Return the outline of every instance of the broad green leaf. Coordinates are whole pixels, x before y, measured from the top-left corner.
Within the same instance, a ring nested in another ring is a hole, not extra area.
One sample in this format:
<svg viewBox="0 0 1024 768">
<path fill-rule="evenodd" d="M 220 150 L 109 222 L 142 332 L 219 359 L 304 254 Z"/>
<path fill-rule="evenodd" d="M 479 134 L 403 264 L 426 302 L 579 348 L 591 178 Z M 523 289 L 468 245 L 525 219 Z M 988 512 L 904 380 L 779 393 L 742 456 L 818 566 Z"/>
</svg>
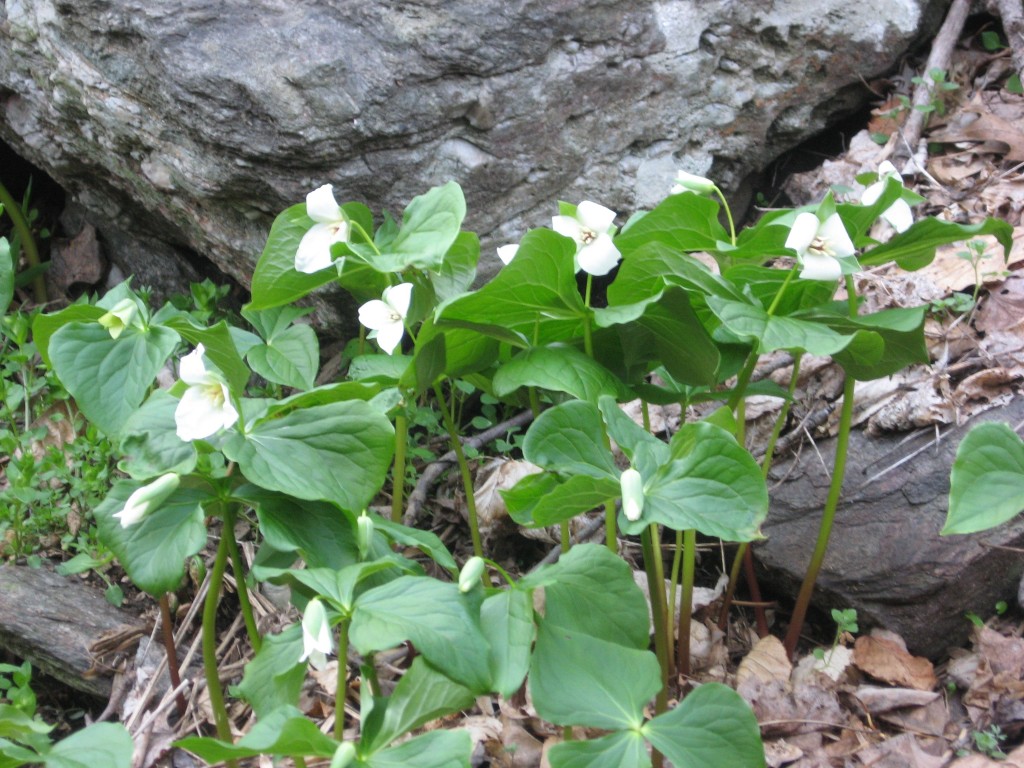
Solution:
<svg viewBox="0 0 1024 768">
<path fill-rule="evenodd" d="M 912 364 L 927 364 L 930 360 L 924 334 L 925 306 L 909 308 L 894 308 L 852 318 L 845 315 L 829 314 L 822 311 L 811 313 L 816 320 L 827 324 L 839 333 L 855 335 L 853 343 L 833 356 L 846 372 L 858 380 L 865 381 L 888 376 Z M 858 354 L 864 341 L 876 337 L 881 348 L 875 357 Z"/>
<path fill-rule="evenodd" d="M 109 436 L 117 435 L 130 415 L 138 408 L 149 393 L 157 374 L 178 344 L 178 333 L 155 325 L 145 332 L 129 326 L 117 340 L 112 339 L 108 331 L 97 323 L 70 322 L 58 329 L 50 339 L 49 352 L 55 372 L 73 396 L 85 416 Z"/>
<path fill-rule="evenodd" d="M 493 689 L 508 699 L 521 687 L 528 669 L 534 634 L 532 591 L 520 588 L 509 588 L 486 598 L 481 607 L 481 626 L 490 646 L 490 659 Z"/>
<path fill-rule="evenodd" d="M 498 355 L 498 340 L 471 328 L 463 328 L 449 324 L 440 329 L 429 317 L 421 326 L 417 339 L 418 345 L 424 345 L 440 335 L 444 339 L 444 373 L 450 378 L 458 378 L 487 369 L 494 363 Z"/>
<path fill-rule="evenodd" d="M 629 259 L 631 253 L 650 242 L 658 242 L 680 251 L 706 251 L 715 249 L 719 241 L 726 240 L 729 236 L 718 221 L 719 205 L 714 200 L 689 192 L 671 195 L 651 211 L 634 223 L 626 227 L 615 239 L 615 244 L 623 255 L 624 260 Z"/>
<path fill-rule="evenodd" d="M 354 358 L 349 367 L 348 375 L 351 380 L 362 382 L 374 382 L 386 385 L 396 385 L 410 365 L 412 360 L 409 356 L 398 354 L 393 355 L 377 354 L 364 354 Z"/>
<path fill-rule="evenodd" d="M 619 408 L 615 401 L 607 397 L 602 397 L 599 401 L 599 407 L 607 426 L 608 433 L 630 461 L 632 465 L 643 473 L 653 473 L 657 468 L 670 460 L 670 450 L 667 444 L 653 435 L 635 422 Z M 637 460 L 649 456 L 653 466 L 645 466 L 643 462 Z"/>
<path fill-rule="evenodd" d="M 912 271 L 928 265 L 934 258 L 935 250 L 939 245 L 966 240 L 978 235 L 993 235 L 1003 247 L 1005 259 L 1009 257 L 1013 239 L 1013 227 L 1004 221 L 990 218 L 973 225 L 965 225 L 926 217 L 916 222 L 905 232 L 894 237 L 886 243 L 878 246 L 861 256 L 860 261 L 865 268 L 893 261 L 903 268 Z"/>
<path fill-rule="evenodd" d="M 688 694 L 676 708 L 660 715 L 644 725 L 642 731 L 645 737 L 676 766 L 687 768 L 691 766 L 721 766 L 731 768 L 764 768 L 766 763 L 758 723 L 750 707 L 733 689 L 718 683 L 707 683 Z"/>
<path fill-rule="evenodd" d="M 480 243 L 476 234 L 469 232 L 460 232 L 455 241 L 446 253 L 439 270 L 430 272 L 430 279 L 434 289 L 436 301 L 440 303 L 459 295 L 469 290 L 475 280 L 477 264 L 480 254 Z"/>
<path fill-rule="evenodd" d="M 693 309 L 687 294 L 681 289 L 672 287 L 656 302 L 649 306 L 637 323 L 650 334 L 657 358 L 678 382 L 697 386 L 714 384 L 721 357 L 719 350 Z"/>
<path fill-rule="evenodd" d="M 552 768 L 648 768 L 652 765 L 644 739 L 638 731 L 624 730 L 588 740 L 562 742 L 554 745 L 547 755 Z M 719 768 L 709 764 L 708 768 Z M 690 768 L 688 765 L 680 768 Z"/>
<path fill-rule="evenodd" d="M 14 267 L 11 256 L 11 251 L 9 241 L 4 237 L 0 237 L 0 316 L 5 314 L 13 298 L 14 284 Z"/>
<path fill-rule="evenodd" d="M 21 746 L 5 738 L 0 738 L 0 768 L 16 768 L 28 764 L 38 764 L 41 759 L 39 753 Z"/>
<path fill-rule="evenodd" d="M 523 447 L 524 457 L 538 466 L 561 473 L 584 474 L 594 477 L 619 477 L 619 471 L 615 465 L 603 431 L 603 423 L 596 405 L 582 401 L 571 401 L 544 411 L 532 424 L 525 437 Z"/>
<path fill-rule="evenodd" d="M 490 689 L 489 650 L 478 621 L 469 614 L 466 597 L 460 593 L 456 585 L 430 579 L 404 576 L 366 592 L 357 599 L 350 631 L 350 641 L 361 654 L 393 647 L 407 640 L 412 642 L 429 663 L 453 679 L 480 693 Z"/>
<path fill-rule="evenodd" d="M 115 484 L 103 502 L 94 509 L 100 538 L 115 555 L 136 586 L 155 597 L 176 589 L 184 575 L 186 559 L 199 552 L 207 541 L 202 504 L 212 498 L 208 490 L 182 485 L 157 509 L 146 516 L 137 524 L 124 528 L 113 515 L 121 510 L 131 493 L 143 485 L 134 481 L 121 481 Z"/>
<path fill-rule="evenodd" d="M 221 321 L 210 327 L 199 325 L 195 319 L 186 313 L 175 310 L 164 319 L 162 310 L 154 318 L 154 324 L 160 317 L 162 325 L 173 330 L 193 346 L 203 343 L 204 349 L 204 357 L 220 370 L 227 381 L 232 392 L 239 394 L 243 392 L 251 373 L 240 355 L 230 328 L 225 321 Z"/>
<path fill-rule="evenodd" d="M 576 348 L 565 346 L 540 346 L 528 348 L 500 366 L 493 379 L 494 394 L 502 398 L 521 387 L 536 387 L 557 392 L 567 393 L 580 400 L 595 402 L 600 395 L 606 394 L 625 400 L 629 395 L 628 390 L 610 371 Z"/>
<path fill-rule="evenodd" d="M 581 725 L 612 730 L 635 729 L 643 725 L 643 709 L 660 688 L 660 673 L 657 659 L 651 651 L 630 648 L 557 626 L 545 620 L 540 623 L 529 679 L 533 705 L 542 718 L 558 725 Z M 647 620 L 645 616 L 643 627 L 646 633 Z"/>
<path fill-rule="evenodd" d="M 474 746 L 468 730 L 439 730 L 429 731 L 395 747 L 378 752 L 360 761 L 356 764 L 368 768 L 470 768 L 470 756 Z"/>
<path fill-rule="evenodd" d="M 439 537 L 431 531 L 426 531 L 406 526 L 377 515 L 371 515 L 374 521 L 375 528 L 393 541 L 404 546 L 417 548 L 432 559 L 438 565 L 454 576 L 458 574 L 458 567 L 450 552 Z"/>
<path fill-rule="evenodd" d="M 321 386 L 307 392 L 300 392 L 277 401 L 271 401 L 264 415 L 265 418 L 276 417 L 292 410 L 306 408 L 346 400 L 361 400 L 370 402 L 380 393 L 381 388 L 378 384 L 349 381 L 345 381 Z M 377 409 L 384 414 L 385 410 Z"/>
<path fill-rule="evenodd" d="M 697 296 L 714 295 L 734 300 L 743 300 L 743 295 L 727 282 L 690 254 L 680 252 L 662 243 L 650 242 L 624 258 L 614 281 L 609 287 L 607 293 L 610 305 L 626 305 L 648 300 L 657 295 L 668 285 L 678 286 L 688 293 L 692 301 Z"/>
<path fill-rule="evenodd" d="M 406 369 L 399 382 L 400 388 L 413 390 L 414 394 L 418 396 L 431 390 L 435 382 L 443 375 L 446 368 L 446 347 L 444 334 L 440 333 L 423 342 L 418 341 L 413 358 L 413 365 Z"/>
<path fill-rule="evenodd" d="M 556 491 L 562 484 L 558 477 L 548 472 L 541 472 L 525 476 L 511 489 L 499 491 L 513 520 L 521 525 L 533 525 L 533 511 L 541 500 L 547 495 Z"/>
<path fill-rule="evenodd" d="M 852 337 L 840 334 L 824 324 L 782 316 L 770 316 L 762 307 L 746 302 L 731 301 L 715 297 L 708 297 L 708 305 L 725 327 L 739 338 L 755 343 L 760 354 L 765 354 L 780 349 L 805 351 L 815 355 L 828 356 L 840 351 L 850 343 Z"/>
<path fill-rule="evenodd" d="M 382 272 L 398 272 L 408 267 L 413 267 L 435 271 L 439 270 L 446 255 L 460 233 L 460 228 L 466 212 L 465 198 L 457 182 L 451 181 L 414 198 L 405 209 L 401 227 L 397 235 L 380 254 L 372 257 L 373 267 Z"/>
<path fill-rule="evenodd" d="M 174 415 L 179 401 L 165 390 L 156 389 L 143 405 L 128 418 L 124 425 L 119 449 L 125 455 L 117 467 L 137 480 L 146 480 L 168 472 L 188 474 L 195 468 L 197 457 L 196 449 L 192 441 L 183 441 L 177 436 Z"/>
<path fill-rule="evenodd" d="M 309 325 L 296 324 L 288 327 L 278 332 L 263 344 L 250 349 L 247 354 L 247 360 L 257 374 L 271 382 L 303 390 L 313 389 L 319 362 L 319 346 L 315 332 Z"/>
<path fill-rule="evenodd" d="M 261 488 L 248 483 L 235 490 L 234 496 L 256 507 L 260 530 L 267 542 L 276 550 L 299 553 L 311 568 L 326 567 L 341 569 L 358 561 L 359 557 L 351 514 L 327 502 L 301 500 Z"/>
<path fill-rule="evenodd" d="M 530 512 L 531 520 L 529 524 L 541 526 L 554 525 L 600 506 L 611 499 L 615 499 L 619 495 L 620 489 L 619 479 L 610 477 L 595 477 L 588 475 L 580 474 L 569 477 L 537 499 Z"/>
<path fill-rule="evenodd" d="M 503 340 L 516 339 L 518 334 L 539 344 L 570 339 L 581 334 L 581 323 L 587 312 L 577 287 L 574 266 L 575 251 L 572 241 L 549 230 L 532 230 L 523 237 L 515 259 L 479 290 L 455 299 L 441 308 L 437 322 L 439 326 L 454 323 L 462 327 L 472 327 Z"/>
<path fill-rule="evenodd" d="M 555 564 L 538 569 L 535 576 L 526 577 L 520 584 L 545 583 L 545 620 L 549 625 L 575 631 L 619 645 L 641 650 L 649 646 L 649 624 L 647 603 L 642 592 L 633 579 L 629 565 L 605 547 L 594 544 L 585 544 L 574 547 Z"/>
<path fill-rule="evenodd" d="M 364 732 L 362 751 L 371 753 L 379 750 L 401 736 L 428 722 L 473 705 L 475 696 L 473 692 L 431 668 L 422 658 L 418 656 L 400 679 L 393 693 L 389 696 L 379 729 L 367 740 Z"/>
<path fill-rule="evenodd" d="M 251 286 L 252 301 L 248 306 L 254 309 L 262 309 L 287 304 L 305 296 L 318 287 L 336 279 L 338 271 L 333 267 L 311 274 L 305 274 L 294 270 L 294 259 L 301 239 L 314 223 L 307 215 L 305 203 L 300 203 L 285 210 L 275 219 L 262 254 L 254 270 Z"/>
<path fill-rule="evenodd" d="M 346 615 L 351 612 L 358 588 L 376 574 L 394 569 L 393 575 L 398 575 L 399 569 L 412 570 L 406 566 L 414 563 L 395 554 L 390 558 L 358 563 L 339 569 L 324 567 L 289 569 L 273 576 L 275 583 L 285 583 L 301 592 L 304 587 L 312 593 L 329 601 L 341 612 Z"/>
<path fill-rule="evenodd" d="M 364 401 L 343 401 L 292 411 L 281 417 L 258 422 L 244 434 L 233 433 L 223 448 L 225 455 L 235 462 L 248 480 L 266 488 L 288 494 L 300 499 L 332 501 L 349 510 L 358 511 L 364 509 L 380 490 L 390 465 L 394 446 L 394 430 L 386 417 Z"/>
<path fill-rule="evenodd" d="M 283 706 L 263 717 L 235 744 L 225 743 L 213 738 L 191 737 L 178 740 L 173 745 L 187 750 L 209 763 L 217 763 L 225 760 L 255 757 L 263 754 L 288 756 L 295 755 L 330 758 L 338 748 L 338 743 L 321 732 L 314 723 L 293 706 Z"/>
<path fill-rule="evenodd" d="M 131 768 L 134 749 L 133 740 L 125 727 L 119 723 L 94 723 L 56 743 L 44 757 L 43 765 L 47 768 L 95 768 L 100 765 L 106 768 Z"/>
<path fill-rule="evenodd" d="M 959 444 L 951 473 L 948 515 L 941 535 L 965 534 L 988 530 L 1017 516 L 1024 508 L 1024 443 L 1009 425 L 1002 423 L 983 423 L 972 428 Z"/>
<path fill-rule="evenodd" d="M 287 705 L 296 706 L 306 674 L 307 663 L 299 660 L 303 651 L 302 628 L 295 623 L 279 634 L 265 635 L 260 649 L 252 659 L 246 664 L 242 681 L 232 689 L 232 693 L 246 700 L 252 707 L 257 717 L 263 718 L 280 707 Z"/>
<path fill-rule="evenodd" d="M 636 521 L 623 521 L 623 530 L 635 535 L 650 523 L 657 522 L 676 530 L 696 529 L 702 533 L 731 541 L 748 541 L 760 537 L 760 526 L 766 515 L 768 507 L 768 495 L 760 469 L 749 452 L 740 446 L 732 435 L 720 427 L 704 422 L 685 424 L 671 441 L 672 461 L 661 468 L 653 478 L 645 477 L 645 505 L 641 518 Z"/>
<path fill-rule="evenodd" d="M 86 304 L 75 304 L 55 313 L 38 315 L 34 320 L 32 326 L 33 341 L 44 363 L 50 368 L 54 368 L 49 352 L 49 346 L 50 340 L 55 332 L 65 325 L 72 322 L 94 322 L 104 315 L 107 311 L 100 307 Z"/>
<path fill-rule="evenodd" d="M 9 738 L 27 742 L 31 740 L 33 735 L 44 736 L 52 731 L 54 727 L 37 718 L 33 717 L 11 704 L 5 703 L 0 703 L 0 737 Z"/>
</svg>

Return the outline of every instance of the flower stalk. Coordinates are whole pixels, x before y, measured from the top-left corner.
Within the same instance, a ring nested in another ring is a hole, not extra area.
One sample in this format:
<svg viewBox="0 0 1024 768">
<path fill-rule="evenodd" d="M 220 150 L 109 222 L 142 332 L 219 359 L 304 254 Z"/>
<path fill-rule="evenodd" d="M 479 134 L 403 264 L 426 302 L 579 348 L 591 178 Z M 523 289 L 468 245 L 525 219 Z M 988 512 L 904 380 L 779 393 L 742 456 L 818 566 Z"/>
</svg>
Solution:
<svg viewBox="0 0 1024 768">
<path fill-rule="evenodd" d="M 218 738 L 226 742 L 232 742 L 231 727 L 218 671 L 216 628 L 217 612 L 220 594 L 229 554 L 228 538 L 232 535 L 226 528 L 222 534 L 210 575 L 210 581 L 204 604 L 202 624 L 202 652 L 206 682 Z M 231 768 L 237 768 L 236 760 L 228 760 L 227 765 Z"/>
<path fill-rule="evenodd" d="M 455 454 L 464 488 L 474 555 L 482 558 L 484 553 L 479 529 L 472 476 L 461 442 L 457 429 L 450 411 L 446 405 L 440 385 L 435 383 L 433 388 L 446 430 L 449 435 L 453 450 Z"/>
</svg>

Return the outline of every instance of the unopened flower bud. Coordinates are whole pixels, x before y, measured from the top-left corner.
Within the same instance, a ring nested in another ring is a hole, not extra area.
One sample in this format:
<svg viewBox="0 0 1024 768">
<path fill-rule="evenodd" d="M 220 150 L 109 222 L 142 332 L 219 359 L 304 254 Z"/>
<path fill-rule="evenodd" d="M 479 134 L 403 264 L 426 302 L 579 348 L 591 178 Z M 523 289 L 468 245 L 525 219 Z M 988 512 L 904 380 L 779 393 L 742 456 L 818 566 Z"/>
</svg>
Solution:
<svg viewBox="0 0 1024 768">
<path fill-rule="evenodd" d="M 346 768 L 356 759 L 356 748 L 352 742 L 343 742 L 337 748 L 331 760 L 330 768 Z"/>
<path fill-rule="evenodd" d="M 357 518 L 357 547 L 361 557 L 365 557 L 368 552 L 373 539 L 374 529 L 374 522 L 365 512 Z"/>
<path fill-rule="evenodd" d="M 100 325 L 107 329 L 112 339 L 117 339 L 122 333 L 136 318 L 139 312 L 137 304 L 131 299 L 127 298 L 121 300 L 109 311 L 97 320 Z"/>
<path fill-rule="evenodd" d="M 133 492 L 127 499 L 123 508 L 112 516 L 120 520 L 121 527 L 126 528 L 136 524 L 152 511 L 159 507 L 178 487 L 180 483 L 180 476 L 175 473 L 168 473 Z"/>
<path fill-rule="evenodd" d="M 671 191 L 675 194 L 685 191 L 690 191 L 702 195 L 708 195 L 713 193 L 716 189 L 716 185 L 709 179 L 683 171 L 678 171 L 675 181 L 676 183 Z"/>
<path fill-rule="evenodd" d="M 643 511 L 644 503 L 643 478 L 635 468 L 629 468 L 622 473 L 620 480 L 623 512 L 628 521 L 638 521 Z"/>
<path fill-rule="evenodd" d="M 465 563 L 460 573 L 458 585 L 461 593 L 469 593 L 476 585 L 480 583 L 486 564 L 482 557 L 474 556 Z"/>
</svg>

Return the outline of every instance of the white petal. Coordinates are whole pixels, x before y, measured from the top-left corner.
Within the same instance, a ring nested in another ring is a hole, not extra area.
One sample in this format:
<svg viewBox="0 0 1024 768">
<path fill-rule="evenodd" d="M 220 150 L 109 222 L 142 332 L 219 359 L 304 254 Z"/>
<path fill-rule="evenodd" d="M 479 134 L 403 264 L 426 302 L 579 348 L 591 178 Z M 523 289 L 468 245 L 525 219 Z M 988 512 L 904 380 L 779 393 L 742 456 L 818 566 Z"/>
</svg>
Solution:
<svg viewBox="0 0 1024 768">
<path fill-rule="evenodd" d="M 831 281 L 837 280 L 842 274 L 841 264 L 834 258 L 827 255 L 808 252 L 802 256 L 802 268 L 799 277 L 806 280 Z"/>
<path fill-rule="evenodd" d="M 388 354 L 393 354 L 395 348 L 399 345 L 404 334 L 404 325 L 400 322 L 393 322 L 376 330 L 376 340 L 382 349 Z"/>
<path fill-rule="evenodd" d="M 199 343 L 193 351 L 182 358 L 179 364 L 179 377 L 189 385 L 205 384 L 210 380 L 207 370 L 203 362 L 203 357 L 205 353 L 204 345 Z"/>
<path fill-rule="evenodd" d="M 819 226 L 818 235 L 824 239 L 833 255 L 838 258 L 844 258 L 855 254 L 855 249 L 851 240 L 840 217 L 837 213 L 833 213 Z"/>
<path fill-rule="evenodd" d="M 302 620 L 303 638 L 303 653 L 299 661 L 309 660 L 315 668 L 322 668 L 326 663 L 325 654 L 333 652 L 333 644 L 328 616 L 321 602 L 317 599 L 313 599 L 308 603 Z"/>
<path fill-rule="evenodd" d="M 557 233 L 570 238 L 579 243 L 580 241 L 580 224 L 577 219 L 569 216 L 560 215 L 552 217 L 552 229 Z"/>
<path fill-rule="evenodd" d="M 597 233 L 609 232 L 617 213 L 599 204 L 589 201 L 582 201 L 577 208 L 577 218 L 581 225 Z"/>
<path fill-rule="evenodd" d="M 861 204 L 868 206 L 873 205 L 879 198 L 884 190 L 885 184 L 883 179 L 872 184 L 865 189 L 861 196 Z"/>
<path fill-rule="evenodd" d="M 815 214 L 806 211 L 797 215 L 784 246 L 794 250 L 801 255 L 805 252 L 818 234 L 819 220 Z"/>
<path fill-rule="evenodd" d="M 309 274 L 317 272 L 330 266 L 334 261 L 331 255 L 331 245 L 337 241 L 337 226 L 325 223 L 319 223 L 310 228 L 301 238 L 295 257 L 295 270 Z"/>
<path fill-rule="evenodd" d="M 506 265 L 512 261 L 518 251 L 519 245 L 517 244 L 507 244 L 497 248 L 497 254 L 500 260 Z"/>
<path fill-rule="evenodd" d="M 358 313 L 359 322 L 368 329 L 377 330 L 394 323 L 394 310 L 386 302 L 376 299 L 365 303 L 359 308 Z"/>
<path fill-rule="evenodd" d="M 181 440 L 188 441 L 209 437 L 224 427 L 232 425 L 239 417 L 227 400 L 220 404 L 210 393 L 210 387 L 206 386 L 191 386 L 184 393 L 175 411 L 176 433 Z"/>
<path fill-rule="evenodd" d="M 580 250 L 577 256 L 579 267 L 589 274 L 595 276 L 602 276 L 607 274 L 617 265 L 621 258 L 621 254 L 613 243 L 611 237 L 606 234 L 601 234 L 591 243 Z"/>
<path fill-rule="evenodd" d="M 898 232 L 901 233 L 909 229 L 913 222 L 913 215 L 910 206 L 905 200 L 899 199 L 892 204 L 881 216 Z"/>
<path fill-rule="evenodd" d="M 384 289 L 382 300 L 393 308 L 403 319 L 407 316 L 409 307 L 411 302 L 411 295 L 413 288 L 413 284 L 409 283 L 404 283 Z"/>
<path fill-rule="evenodd" d="M 902 178 L 895 166 L 890 161 L 886 160 L 881 163 L 878 168 L 878 174 L 880 179 L 890 176 L 894 176 L 902 180 Z"/>
<path fill-rule="evenodd" d="M 119 520 L 122 528 L 126 528 L 136 524 L 142 520 L 148 510 L 148 504 L 144 503 L 141 504 L 137 503 L 135 498 L 141 489 L 139 489 L 129 497 L 123 509 L 112 516 Z"/>
<path fill-rule="evenodd" d="M 223 399 L 223 403 L 220 407 L 220 424 L 223 429 L 227 429 L 234 425 L 239 419 L 239 415 L 231 403 L 230 392 L 226 384 L 221 383 L 221 394 Z"/>
<path fill-rule="evenodd" d="M 343 215 L 338 204 L 335 199 L 332 185 L 326 184 L 309 193 L 306 198 L 306 211 L 308 216 L 317 222 L 326 223 L 336 222 L 343 219 Z"/>
</svg>

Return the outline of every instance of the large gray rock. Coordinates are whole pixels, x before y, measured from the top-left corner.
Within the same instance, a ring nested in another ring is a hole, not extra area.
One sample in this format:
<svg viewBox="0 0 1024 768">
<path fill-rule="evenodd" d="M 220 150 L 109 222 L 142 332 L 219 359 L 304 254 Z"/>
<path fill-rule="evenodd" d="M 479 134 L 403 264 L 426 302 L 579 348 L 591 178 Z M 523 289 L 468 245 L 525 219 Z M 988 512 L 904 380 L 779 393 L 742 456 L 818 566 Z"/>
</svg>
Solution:
<svg viewBox="0 0 1024 768">
<path fill-rule="evenodd" d="M 844 489 L 815 595 L 815 603 L 823 609 L 856 607 L 861 628 L 880 626 L 901 633 L 911 651 L 935 657 L 966 640 L 972 627 L 965 614 L 972 612 L 988 618 L 999 600 L 1013 600 L 1024 565 L 1019 549 L 1024 543 L 1024 515 L 988 532 L 940 537 L 948 506 L 949 475 L 956 449 L 967 430 L 979 421 L 1000 420 L 1016 425 L 1024 418 L 1024 397 L 1018 396 L 1005 407 L 988 411 L 959 427 L 949 427 L 936 447 L 932 430 L 923 430 L 910 442 L 905 433 L 870 437 L 859 431 L 852 432 Z M 770 514 L 763 530 L 768 539 L 755 546 L 756 557 L 788 594 L 795 594 L 812 554 L 830 481 L 822 465 L 832 466 L 836 440 L 830 439 L 805 448 L 797 457 L 776 463 L 771 472 L 774 484 Z"/>
<path fill-rule="evenodd" d="M 334 182 L 341 197 L 398 212 L 411 197 L 450 178 L 462 183 L 470 209 L 467 227 L 483 234 L 488 249 L 548 221 L 556 200 L 596 199 L 626 214 L 663 198 L 677 167 L 709 174 L 734 191 L 746 176 L 871 96 L 862 82 L 890 68 L 915 40 L 939 24 L 944 0 L 843 0 L 763 2 L 759 0 L 517 0 L 404 0 L 296 2 L 292 0 L 5 0 L 0 6 L 0 137 L 70 190 L 110 240 L 168 244 L 203 255 L 245 284 L 275 214 L 321 183 Z M 127 246 L 113 257 L 143 276 L 163 259 L 134 258 Z"/>
</svg>

